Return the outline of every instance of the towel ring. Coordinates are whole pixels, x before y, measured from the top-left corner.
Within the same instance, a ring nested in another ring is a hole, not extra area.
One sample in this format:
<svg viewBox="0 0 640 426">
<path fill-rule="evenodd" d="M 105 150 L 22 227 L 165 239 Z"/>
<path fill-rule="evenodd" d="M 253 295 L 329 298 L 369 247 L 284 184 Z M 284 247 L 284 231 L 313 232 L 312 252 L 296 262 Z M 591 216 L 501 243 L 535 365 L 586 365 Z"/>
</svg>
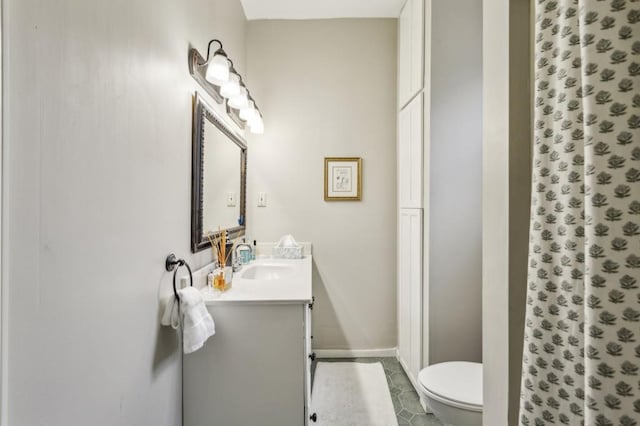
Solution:
<svg viewBox="0 0 640 426">
<path fill-rule="evenodd" d="M 190 286 L 193 287 L 193 278 L 191 269 L 187 262 L 183 259 L 177 259 L 173 253 L 166 257 L 165 265 L 166 271 L 174 271 L 173 278 L 173 288 L 174 294 L 177 300 L 180 300 L 177 292 L 176 283 L 176 278 L 179 267 L 184 266 L 186 267 L 189 273 L 190 282 Z"/>
</svg>

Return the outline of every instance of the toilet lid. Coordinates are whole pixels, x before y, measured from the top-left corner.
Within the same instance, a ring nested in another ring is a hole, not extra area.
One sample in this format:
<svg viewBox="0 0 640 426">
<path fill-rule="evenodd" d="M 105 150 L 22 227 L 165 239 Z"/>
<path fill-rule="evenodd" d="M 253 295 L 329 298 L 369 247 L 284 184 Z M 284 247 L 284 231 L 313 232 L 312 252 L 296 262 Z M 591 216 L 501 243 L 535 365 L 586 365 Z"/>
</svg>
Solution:
<svg viewBox="0 0 640 426">
<path fill-rule="evenodd" d="M 483 402 L 482 395 L 482 364 L 478 363 L 457 361 L 455 362 L 446 362 L 432 365 L 425 368 L 419 373 L 418 379 L 420 383 L 426 390 L 447 400 L 459 403 L 481 407 Z"/>
</svg>

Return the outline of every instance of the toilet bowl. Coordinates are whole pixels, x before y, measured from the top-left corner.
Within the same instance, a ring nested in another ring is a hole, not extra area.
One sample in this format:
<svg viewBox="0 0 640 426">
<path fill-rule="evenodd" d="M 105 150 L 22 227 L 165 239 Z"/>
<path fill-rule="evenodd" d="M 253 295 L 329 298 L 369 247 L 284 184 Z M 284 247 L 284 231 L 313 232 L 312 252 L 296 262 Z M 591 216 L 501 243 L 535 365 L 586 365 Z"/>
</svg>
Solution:
<svg viewBox="0 0 640 426">
<path fill-rule="evenodd" d="M 429 407 L 437 418 L 447 425 L 460 426 L 482 426 L 482 364 L 478 363 L 457 361 L 435 364 L 425 368 L 418 374 L 418 383 Z"/>
</svg>

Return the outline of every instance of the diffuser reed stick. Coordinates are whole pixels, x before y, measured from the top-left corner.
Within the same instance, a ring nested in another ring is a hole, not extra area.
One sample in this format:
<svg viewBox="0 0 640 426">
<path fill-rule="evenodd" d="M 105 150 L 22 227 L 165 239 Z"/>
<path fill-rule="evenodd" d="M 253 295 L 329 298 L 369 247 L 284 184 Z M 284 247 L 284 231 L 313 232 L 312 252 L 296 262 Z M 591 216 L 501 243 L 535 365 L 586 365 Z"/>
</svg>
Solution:
<svg viewBox="0 0 640 426">
<path fill-rule="evenodd" d="M 226 230 L 222 229 L 219 228 L 220 234 L 219 261 L 222 262 L 220 267 L 222 267 L 226 266 Z"/>
<path fill-rule="evenodd" d="M 216 244 L 214 239 L 211 237 L 211 233 L 207 233 L 207 238 L 210 243 L 211 247 L 212 253 L 213 254 L 217 256 Z"/>
</svg>

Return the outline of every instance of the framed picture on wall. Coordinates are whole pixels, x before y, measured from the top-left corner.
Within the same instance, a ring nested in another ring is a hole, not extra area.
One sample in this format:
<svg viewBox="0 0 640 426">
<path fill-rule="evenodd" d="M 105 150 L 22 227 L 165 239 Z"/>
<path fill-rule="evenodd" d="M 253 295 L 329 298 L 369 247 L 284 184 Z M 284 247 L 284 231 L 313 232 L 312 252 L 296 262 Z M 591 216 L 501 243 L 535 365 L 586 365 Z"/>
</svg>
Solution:
<svg viewBox="0 0 640 426">
<path fill-rule="evenodd" d="M 326 157 L 324 160 L 324 201 L 360 201 L 362 196 L 362 159 L 358 157 Z"/>
</svg>

